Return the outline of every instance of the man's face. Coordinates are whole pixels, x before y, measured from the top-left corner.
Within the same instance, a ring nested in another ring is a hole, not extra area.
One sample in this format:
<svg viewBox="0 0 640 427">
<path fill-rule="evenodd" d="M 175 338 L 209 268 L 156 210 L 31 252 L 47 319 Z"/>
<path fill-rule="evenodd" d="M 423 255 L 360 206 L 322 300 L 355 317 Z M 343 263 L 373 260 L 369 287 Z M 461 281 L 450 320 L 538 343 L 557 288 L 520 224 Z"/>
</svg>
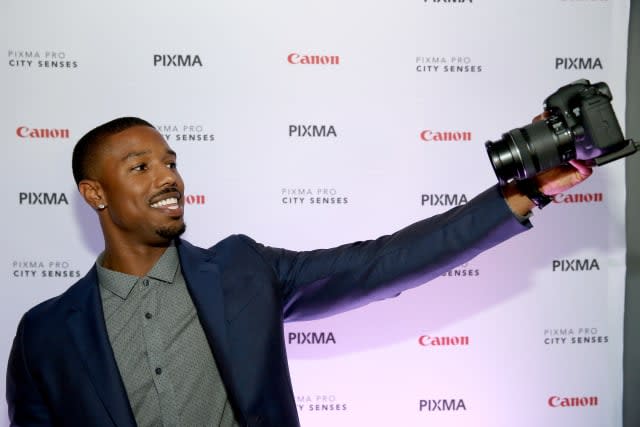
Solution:
<svg viewBox="0 0 640 427">
<path fill-rule="evenodd" d="M 183 214 L 184 201 L 183 197 L 184 185 L 176 167 L 176 156 L 158 130 L 144 126 L 135 126 L 108 138 L 103 142 L 98 155 L 97 180 L 102 188 L 107 208 L 103 216 L 105 233 L 112 233 L 111 237 L 123 239 L 132 243 L 162 244 L 182 234 L 185 229 Z"/>
</svg>

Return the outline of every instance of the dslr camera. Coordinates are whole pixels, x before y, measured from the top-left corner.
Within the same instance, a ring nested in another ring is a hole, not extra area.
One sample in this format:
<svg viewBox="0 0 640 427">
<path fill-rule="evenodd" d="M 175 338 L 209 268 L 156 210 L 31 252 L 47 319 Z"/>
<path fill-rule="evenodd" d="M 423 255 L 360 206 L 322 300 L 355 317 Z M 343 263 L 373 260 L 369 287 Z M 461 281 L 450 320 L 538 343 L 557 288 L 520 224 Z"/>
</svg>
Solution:
<svg viewBox="0 0 640 427">
<path fill-rule="evenodd" d="M 499 141 L 488 141 L 485 145 L 492 165 L 499 182 L 503 185 L 513 180 L 522 181 L 533 177 L 539 173 L 574 159 L 583 160 L 593 166 L 599 166 L 635 153 L 640 147 L 640 143 L 625 139 L 611 104 L 612 96 L 608 85 L 603 82 L 592 84 L 587 79 L 581 79 L 558 89 L 544 101 L 545 114 L 543 119 L 523 127 L 514 129 L 502 135 Z"/>
</svg>

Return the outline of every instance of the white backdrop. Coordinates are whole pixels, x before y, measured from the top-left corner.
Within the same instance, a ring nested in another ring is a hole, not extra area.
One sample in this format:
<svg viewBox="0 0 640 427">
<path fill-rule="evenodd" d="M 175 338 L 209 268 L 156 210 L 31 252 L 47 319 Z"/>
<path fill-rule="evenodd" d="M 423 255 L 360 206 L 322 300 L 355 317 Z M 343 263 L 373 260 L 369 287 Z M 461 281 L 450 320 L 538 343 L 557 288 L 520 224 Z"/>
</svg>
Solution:
<svg viewBox="0 0 640 427">
<path fill-rule="evenodd" d="M 308 249 L 375 237 L 463 202 L 496 182 L 483 144 L 527 123 L 542 110 L 542 101 L 558 87 L 580 78 L 609 83 L 620 121 L 624 118 L 628 0 L 498 0 L 322 1 L 112 2 L 9 0 L 0 5 L 5 64 L 1 69 L 2 94 L 0 122 L 5 152 L 1 197 L 9 203 L 3 214 L 5 243 L 0 250 L 1 288 L 0 366 L 2 375 L 19 318 L 29 307 L 64 290 L 89 269 L 103 246 L 95 215 L 77 196 L 69 163 L 74 142 L 88 130 L 117 116 L 136 115 L 155 123 L 178 153 L 180 170 L 187 184 L 187 239 L 205 247 L 232 233 L 244 233 L 265 244 L 296 249 Z M 294 387 L 303 426 L 621 426 L 622 389 L 622 323 L 624 292 L 624 161 L 599 169 L 589 181 L 534 216 L 534 228 L 428 284 L 395 298 L 320 321 L 288 324 L 286 331 Z M 424 141 L 423 131 L 468 133 L 464 141 Z M 566 397 L 574 406 L 558 405 Z"/>
</svg>

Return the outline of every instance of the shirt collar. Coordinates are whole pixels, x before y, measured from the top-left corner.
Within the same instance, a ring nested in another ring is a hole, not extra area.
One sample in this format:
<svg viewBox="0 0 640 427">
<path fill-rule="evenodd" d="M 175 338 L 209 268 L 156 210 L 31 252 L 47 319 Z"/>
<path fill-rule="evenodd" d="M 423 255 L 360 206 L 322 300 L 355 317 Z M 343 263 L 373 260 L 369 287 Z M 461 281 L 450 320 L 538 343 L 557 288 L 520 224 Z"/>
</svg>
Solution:
<svg viewBox="0 0 640 427">
<path fill-rule="evenodd" d="M 137 276 L 124 273 L 108 269 L 102 266 L 104 252 L 97 257 L 96 265 L 99 285 L 110 291 L 121 298 L 126 299 L 133 289 L 135 284 L 142 278 Z M 172 244 L 167 249 L 151 269 L 145 276 L 169 284 L 173 283 L 176 276 L 179 265 L 179 258 L 176 247 Z"/>
<path fill-rule="evenodd" d="M 177 249 L 173 243 L 171 244 L 152 268 L 147 274 L 148 277 L 168 283 L 173 283 L 179 266 L 179 258 Z"/>
</svg>

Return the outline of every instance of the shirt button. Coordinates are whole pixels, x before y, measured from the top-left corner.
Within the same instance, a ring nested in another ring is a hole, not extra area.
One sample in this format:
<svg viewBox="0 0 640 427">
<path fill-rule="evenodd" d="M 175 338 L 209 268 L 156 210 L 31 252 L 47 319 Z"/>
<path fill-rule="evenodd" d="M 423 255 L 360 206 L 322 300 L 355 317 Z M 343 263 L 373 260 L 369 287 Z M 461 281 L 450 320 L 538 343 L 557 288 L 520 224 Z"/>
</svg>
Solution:
<svg viewBox="0 0 640 427">
<path fill-rule="evenodd" d="M 146 319 L 150 319 L 152 318 L 152 314 L 148 312 L 145 314 Z"/>
<path fill-rule="evenodd" d="M 150 285 L 149 284 L 149 280 L 148 279 L 144 279 L 143 281 L 143 285 L 146 286 Z"/>
<path fill-rule="evenodd" d="M 155 370 L 155 372 L 158 376 L 159 375 L 162 373 L 162 369 L 159 367 L 158 366 Z"/>
</svg>

